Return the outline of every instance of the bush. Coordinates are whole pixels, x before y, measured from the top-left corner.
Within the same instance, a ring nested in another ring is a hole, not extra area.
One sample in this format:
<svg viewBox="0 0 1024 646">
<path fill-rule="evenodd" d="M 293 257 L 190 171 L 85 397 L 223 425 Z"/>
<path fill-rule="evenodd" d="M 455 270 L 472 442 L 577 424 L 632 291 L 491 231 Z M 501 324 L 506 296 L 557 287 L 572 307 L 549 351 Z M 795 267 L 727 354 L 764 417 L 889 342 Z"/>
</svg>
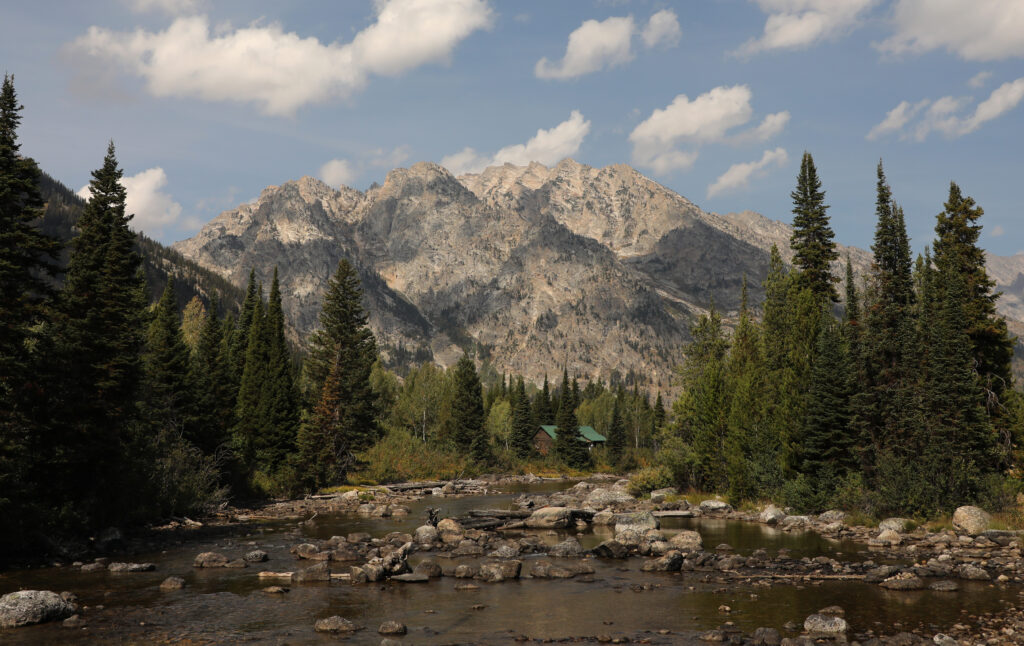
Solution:
<svg viewBox="0 0 1024 646">
<path fill-rule="evenodd" d="M 1022 492 L 1022 483 L 1017 479 L 999 474 L 990 474 L 981 479 L 977 501 L 977 505 L 989 511 L 1000 511 L 1016 505 L 1018 495 Z"/>
<path fill-rule="evenodd" d="M 850 512 L 852 514 L 859 514 L 868 518 L 876 516 L 881 505 L 877 494 L 868 487 L 861 473 L 853 472 L 839 478 L 829 506 Z"/>
<path fill-rule="evenodd" d="M 673 482 L 671 471 L 662 465 L 657 467 L 647 467 L 642 469 L 631 477 L 628 487 L 629 494 L 638 497 L 658 489 L 672 486 Z"/>
<path fill-rule="evenodd" d="M 205 455 L 191 443 L 174 433 L 164 431 L 159 437 L 157 442 L 160 452 L 152 475 L 157 501 L 163 516 L 208 513 L 225 501 L 228 489 L 220 484 L 220 469 L 216 459 Z"/>
<path fill-rule="evenodd" d="M 358 456 L 363 467 L 350 475 L 350 480 L 356 484 L 388 483 L 421 480 L 450 479 L 476 475 L 487 465 L 480 465 L 448 448 L 442 448 L 426 443 L 403 430 L 391 430 L 372 447 Z"/>
</svg>

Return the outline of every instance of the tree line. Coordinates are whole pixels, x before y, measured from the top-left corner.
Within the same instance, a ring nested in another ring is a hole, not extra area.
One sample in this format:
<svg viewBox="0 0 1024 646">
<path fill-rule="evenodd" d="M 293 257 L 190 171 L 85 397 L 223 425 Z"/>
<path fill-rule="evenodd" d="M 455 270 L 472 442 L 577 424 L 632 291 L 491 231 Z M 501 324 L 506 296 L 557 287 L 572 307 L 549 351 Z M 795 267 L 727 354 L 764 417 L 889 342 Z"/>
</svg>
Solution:
<svg viewBox="0 0 1024 646">
<path fill-rule="evenodd" d="M 984 253 L 978 246 L 982 209 L 953 182 L 943 209 L 937 216 L 934 243 L 916 258 L 912 258 L 902 208 L 895 202 L 880 161 L 877 169 L 876 222 L 871 270 L 858 282 L 847 258 L 844 298 L 840 299 L 832 266 L 838 258 L 821 183 L 811 155 L 805 152 L 793 197 L 793 269 L 787 269 L 776 247 L 772 251 L 762 316 L 756 321 L 744 298 L 734 330 L 728 334 L 714 308 L 696 324 L 681 375 L 683 393 L 673 406 L 674 418 L 659 456 L 659 478 L 698 489 L 727 492 L 735 500 L 777 498 L 807 512 L 837 507 L 874 513 L 935 514 L 975 501 L 995 506 L 1012 502 L 1020 484 L 1008 475 L 1022 428 L 1021 394 L 1014 390 L 1010 366 L 1014 343 L 995 307 L 998 296 L 985 268 Z"/>
</svg>

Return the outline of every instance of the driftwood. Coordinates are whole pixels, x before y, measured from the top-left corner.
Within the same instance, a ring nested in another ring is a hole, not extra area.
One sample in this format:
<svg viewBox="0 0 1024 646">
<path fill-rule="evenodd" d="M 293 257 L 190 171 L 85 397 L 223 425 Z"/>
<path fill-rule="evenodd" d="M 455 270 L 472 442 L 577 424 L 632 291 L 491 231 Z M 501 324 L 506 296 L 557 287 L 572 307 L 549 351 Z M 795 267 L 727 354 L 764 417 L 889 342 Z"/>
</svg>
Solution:
<svg viewBox="0 0 1024 646">
<path fill-rule="evenodd" d="M 489 517 L 480 517 L 476 518 L 468 517 L 462 517 L 454 519 L 463 527 L 467 529 L 488 530 L 497 528 L 505 524 L 505 520 Z"/>
<path fill-rule="evenodd" d="M 279 572 L 263 571 L 258 573 L 258 578 L 262 579 L 266 578 L 279 579 L 286 579 L 290 580 L 294 574 L 293 572 Z"/>
<path fill-rule="evenodd" d="M 488 510 L 471 510 L 467 512 L 467 516 L 479 518 L 484 517 L 488 518 L 511 519 L 523 519 L 527 518 L 531 515 L 531 511 L 507 510 L 486 509 Z"/>
<path fill-rule="evenodd" d="M 421 482 L 401 483 L 385 485 L 386 488 L 394 492 L 398 492 L 425 489 L 441 488 L 448 483 L 445 481 L 433 481 L 431 482 Z"/>
</svg>

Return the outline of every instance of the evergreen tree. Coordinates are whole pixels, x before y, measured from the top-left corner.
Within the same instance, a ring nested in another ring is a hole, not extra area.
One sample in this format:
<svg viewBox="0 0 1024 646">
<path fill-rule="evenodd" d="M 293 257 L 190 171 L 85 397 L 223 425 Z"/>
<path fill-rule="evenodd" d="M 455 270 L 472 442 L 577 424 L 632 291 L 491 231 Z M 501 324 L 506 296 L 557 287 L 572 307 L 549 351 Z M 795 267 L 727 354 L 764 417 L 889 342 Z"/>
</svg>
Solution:
<svg viewBox="0 0 1024 646">
<path fill-rule="evenodd" d="M 522 459 L 529 458 L 533 451 L 533 438 L 537 430 L 533 423 L 529 398 L 526 396 L 525 384 L 521 375 L 511 391 L 512 397 L 512 447 L 516 455 Z"/>
<path fill-rule="evenodd" d="M 627 438 L 627 432 L 623 418 L 621 407 L 622 394 L 620 390 L 620 396 L 616 396 L 614 400 L 612 412 L 611 422 L 609 426 L 607 441 L 610 462 L 614 465 L 620 463 L 623 457 Z"/>
<path fill-rule="evenodd" d="M 840 333 L 830 314 L 822 312 L 824 321 L 818 337 L 816 357 L 811 374 L 811 382 L 805 416 L 802 421 L 802 472 L 819 481 L 829 476 L 839 476 L 856 466 L 853 451 L 855 440 L 849 429 L 850 413 L 850 400 L 854 391 L 854 369 L 842 341 Z"/>
<path fill-rule="evenodd" d="M 254 269 L 250 269 L 246 293 L 238 319 L 235 323 L 233 333 L 230 342 L 228 357 L 229 370 L 236 399 L 244 370 L 250 330 L 254 319 L 257 308 L 262 306 L 262 294 L 258 292 L 258 288 Z"/>
<path fill-rule="evenodd" d="M 560 391 L 559 406 L 555 418 L 556 431 L 555 452 L 567 465 L 575 468 L 587 462 L 586 446 L 579 439 L 578 429 L 579 425 L 576 417 L 572 386 L 569 380 L 567 370 L 564 369 Z"/>
<path fill-rule="evenodd" d="M 228 441 L 235 404 L 232 391 L 228 360 L 231 320 L 219 320 L 217 300 L 212 300 L 203 319 L 191 365 L 191 378 L 196 390 L 197 431 L 193 441 L 206 455 L 213 455 Z"/>
<path fill-rule="evenodd" d="M 232 431 L 232 442 L 238 467 L 242 470 L 238 475 L 245 480 L 249 479 L 258 468 L 258 458 L 257 451 L 263 429 L 262 406 L 263 385 L 268 379 L 268 340 L 266 317 L 262 294 L 262 285 L 256 289 L 257 299 L 247 326 L 247 342 L 242 374 L 239 385 L 235 411 L 235 421 Z M 240 327 L 235 334 L 242 333 Z"/>
<path fill-rule="evenodd" d="M 294 451 L 299 418 L 298 398 L 293 379 L 290 353 L 284 332 L 284 317 L 277 269 L 275 266 L 269 297 L 265 322 L 266 372 L 261 391 L 259 416 L 262 422 L 262 428 L 257 436 L 255 449 L 260 466 L 269 472 L 276 472 L 284 463 L 286 458 Z"/>
<path fill-rule="evenodd" d="M 145 383 L 142 401 L 143 411 L 148 422 L 160 430 L 173 432 L 184 437 L 194 444 L 199 440 L 195 418 L 196 406 L 194 385 L 190 373 L 190 351 L 184 340 L 174 289 L 174 278 L 168 281 L 148 328 L 146 350 L 144 355 Z"/>
<path fill-rule="evenodd" d="M 796 189 L 791 194 L 793 201 L 793 231 L 790 244 L 794 252 L 794 264 L 799 270 L 802 285 L 809 288 L 817 297 L 838 301 L 838 296 L 834 284 L 836 280 L 831 271 L 831 263 L 838 258 L 834 237 L 826 211 L 829 207 L 824 203 L 825 195 L 811 155 L 804 151 Z"/>
<path fill-rule="evenodd" d="M 848 255 L 846 261 L 845 284 L 845 303 L 843 320 L 849 327 L 848 334 L 853 335 L 856 333 L 856 328 L 860 325 L 861 314 L 859 298 L 852 266 L 849 256 Z"/>
<path fill-rule="evenodd" d="M 535 426 L 550 425 L 555 421 L 552 411 L 549 382 L 545 374 L 541 391 L 534 397 L 532 409 L 533 420 Z"/>
<path fill-rule="evenodd" d="M 471 456 L 480 464 L 488 464 L 490 457 L 484 424 L 485 418 L 483 404 L 482 387 L 473 361 L 468 355 L 464 354 L 454 368 L 454 395 L 452 406 L 453 437 L 457 446 Z"/>
<path fill-rule="evenodd" d="M 376 342 L 369 328 L 366 314 L 362 306 L 362 292 L 358 275 L 346 259 L 342 259 L 329 282 L 319 319 L 319 328 L 309 339 L 309 350 L 304 367 L 308 387 L 316 388 L 320 393 L 312 424 L 304 424 L 299 431 L 299 473 L 318 473 L 328 480 L 317 480 L 317 485 L 337 482 L 355 463 L 355 454 L 369 448 L 380 436 L 375 395 L 371 387 L 370 376 L 378 356 Z"/>
<path fill-rule="evenodd" d="M 126 195 L 112 142 L 100 168 L 92 173 L 91 196 L 77 224 L 80 234 L 75 238 L 63 288 L 48 337 L 53 352 L 55 417 L 53 429 L 45 441 L 48 463 L 42 474 L 53 492 L 77 492 L 79 500 L 64 500 L 74 511 L 100 526 L 120 521 L 146 502 L 139 482 L 149 475 L 151 465 L 140 451 L 145 442 L 139 436 L 138 395 L 143 373 L 141 357 L 145 342 L 147 296 L 140 258 L 134 249 L 135 237 L 128 225 L 132 216 L 124 212 Z"/>
</svg>

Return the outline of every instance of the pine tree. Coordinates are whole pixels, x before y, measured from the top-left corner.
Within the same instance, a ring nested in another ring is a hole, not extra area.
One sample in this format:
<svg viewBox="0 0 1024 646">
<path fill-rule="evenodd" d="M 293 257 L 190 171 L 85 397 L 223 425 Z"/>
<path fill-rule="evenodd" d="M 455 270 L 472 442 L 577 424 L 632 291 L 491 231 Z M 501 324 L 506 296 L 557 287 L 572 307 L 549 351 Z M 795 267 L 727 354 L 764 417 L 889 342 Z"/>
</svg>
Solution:
<svg viewBox="0 0 1024 646">
<path fill-rule="evenodd" d="M 125 213 L 126 191 L 121 183 L 122 171 L 118 167 L 113 143 L 109 144 L 102 167 L 92 173 L 91 196 L 77 224 L 80 234 L 75 238 L 63 288 L 48 337 L 53 353 L 55 414 L 54 429 L 46 441 L 50 460 L 43 476 L 54 492 L 78 492 L 75 512 L 98 524 L 116 522 L 134 508 L 145 503 L 138 481 L 149 475 L 150 464 L 138 452 L 145 443 L 139 436 L 138 395 L 143 373 L 141 357 L 144 349 L 148 299 L 140 259 L 134 248 L 136 238 L 128 226 L 132 216 Z"/>
<path fill-rule="evenodd" d="M 218 316 L 218 303 L 213 299 L 204 316 L 191 366 L 192 381 L 196 389 L 197 432 L 193 442 L 207 455 L 214 455 L 228 440 L 235 404 L 229 369 L 228 358 L 230 339 L 231 320 L 221 321 Z"/>
<path fill-rule="evenodd" d="M 608 444 L 609 460 L 614 465 L 620 463 L 623 457 L 627 438 L 627 432 L 622 414 L 621 405 L 621 390 L 620 395 L 615 397 L 613 405 L 611 421 L 608 432 L 608 436 L 607 440 Z"/>
<path fill-rule="evenodd" d="M 452 403 L 452 415 L 453 435 L 456 445 L 480 464 L 488 464 L 491 458 L 484 426 L 485 417 L 484 412 L 482 387 L 473 361 L 468 355 L 464 354 L 454 368 L 454 395 Z"/>
<path fill-rule="evenodd" d="M 560 391 L 559 406 L 555 418 L 556 431 L 555 452 L 561 460 L 571 467 L 577 467 L 587 462 L 586 448 L 583 442 L 579 441 L 578 423 L 575 411 L 575 405 L 571 383 L 569 380 L 567 370 L 563 370 L 563 376 Z"/>
<path fill-rule="evenodd" d="M 259 465 L 268 472 L 276 472 L 284 463 L 286 458 L 294 451 L 299 420 L 298 397 L 293 380 L 291 359 L 284 329 L 284 316 L 277 268 L 275 267 L 268 301 L 264 332 L 266 347 L 266 372 L 261 391 L 259 416 L 263 425 L 256 439 L 255 448 Z"/>
<path fill-rule="evenodd" d="M 252 325 L 256 310 L 262 303 L 262 295 L 257 292 L 257 283 L 254 269 L 250 269 L 246 293 L 238 319 L 235 323 L 228 354 L 229 371 L 236 399 L 244 370 L 246 354 L 248 347 L 250 329 Z"/>
<path fill-rule="evenodd" d="M 825 195 L 811 155 L 804 151 L 796 189 L 791 194 L 793 201 L 793 231 L 790 244 L 794 252 L 794 264 L 799 270 L 802 285 L 809 288 L 816 296 L 838 302 L 838 296 L 834 284 L 836 280 L 831 271 L 831 263 L 838 258 L 834 237 L 826 211 L 829 207 L 824 203 Z"/>
<path fill-rule="evenodd" d="M 262 294 L 262 285 L 256 289 L 257 300 L 247 327 L 247 343 L 235 410 L 235 421 L 232 431 L 232 442 L 237 463 L 241 470 L 238 475 L 245 480 L 249 479 L 258 468 L 258 458 L 257 451 L 263 429 L 262 406 L 263 385 L 268 379 L 267 326 Z M 240 327 L 235 334 L 242 333 Z"/>
<path fill-rule="evenodd" d="M 196 393 L 190 372 L 190 351 L 184 340 L 174 289 L 174 281 L 171 277 L 157 305 L 148 328 L 146 350 L 144 355 L 145 383 L 142 402 L 143 411 L 147 421 L 162 431 L 173 432 L 184 437 L 195 445 L 199 439 L 196 424 Z"/>
<path fill-rule="evenodd" d="M 806 414 L 802 421 L 801 453 L 803 457 L 801 471 L 815 479 L 821 479 L 827 475 L 836 476 L 843 474 L 856 466 L 853 454 L 855 439 L 850 431 L 850 402 L 854 389 L 854 368 L 844 347 L 840 333 L 830 314 L 822 312 L 823 324 L 818 337 L 816 357 L 811 375 L 811 385 L 807 398 Z"/>
<path fill-rule="evenodd" d="M 525 384 L 521 375 L 510 392 L 513 396 L 512 403 L 512 446 L 517 456 L 523 459 L 528 458 L 533 452 L 533 438 L 536 432 L 536 428 L 533 423 L 529 398 L 526 396 Z"/>
<path fill-rule="evenodd" d="M 852 266 L 849 256 L 848 255 L 846 260 L 845 283 L 845 304 L 843 321 L 850 327 L 849 334 L 856 334 L 856 329 L 860 323 L 861 316 L 860 303 Z"/>
<path fill-rule="evenodd" d="M 298 436 L 300 477 L 307 473 L 320 474 L 314 481 L 317 486 L 339 482 L 346 472 L 356 464 L 356 454 L 369 448 L 380 436 L 376 398 L 371 386 L 370 376 L 378 356 L 376 342 L 368 326 L 367 317 L 362 306 L 362 292 L 358 276 L 347 260 L 342 259 L 328 284 L 319 318 L 319 329 L 310 337 L 308 355 L 304 366 L 307 388 L 313 388 L 319 393 L 312 423 L 301 425 Z"/>
<path fill-rule="evenodd" d="M 545 374 L 541 391 L 534 397 L 532 409 L 533 422 L 535 426 L 550 425 L 554 423 L 550 394 L 550 389 L 547 376 Z"/>
</svg>

